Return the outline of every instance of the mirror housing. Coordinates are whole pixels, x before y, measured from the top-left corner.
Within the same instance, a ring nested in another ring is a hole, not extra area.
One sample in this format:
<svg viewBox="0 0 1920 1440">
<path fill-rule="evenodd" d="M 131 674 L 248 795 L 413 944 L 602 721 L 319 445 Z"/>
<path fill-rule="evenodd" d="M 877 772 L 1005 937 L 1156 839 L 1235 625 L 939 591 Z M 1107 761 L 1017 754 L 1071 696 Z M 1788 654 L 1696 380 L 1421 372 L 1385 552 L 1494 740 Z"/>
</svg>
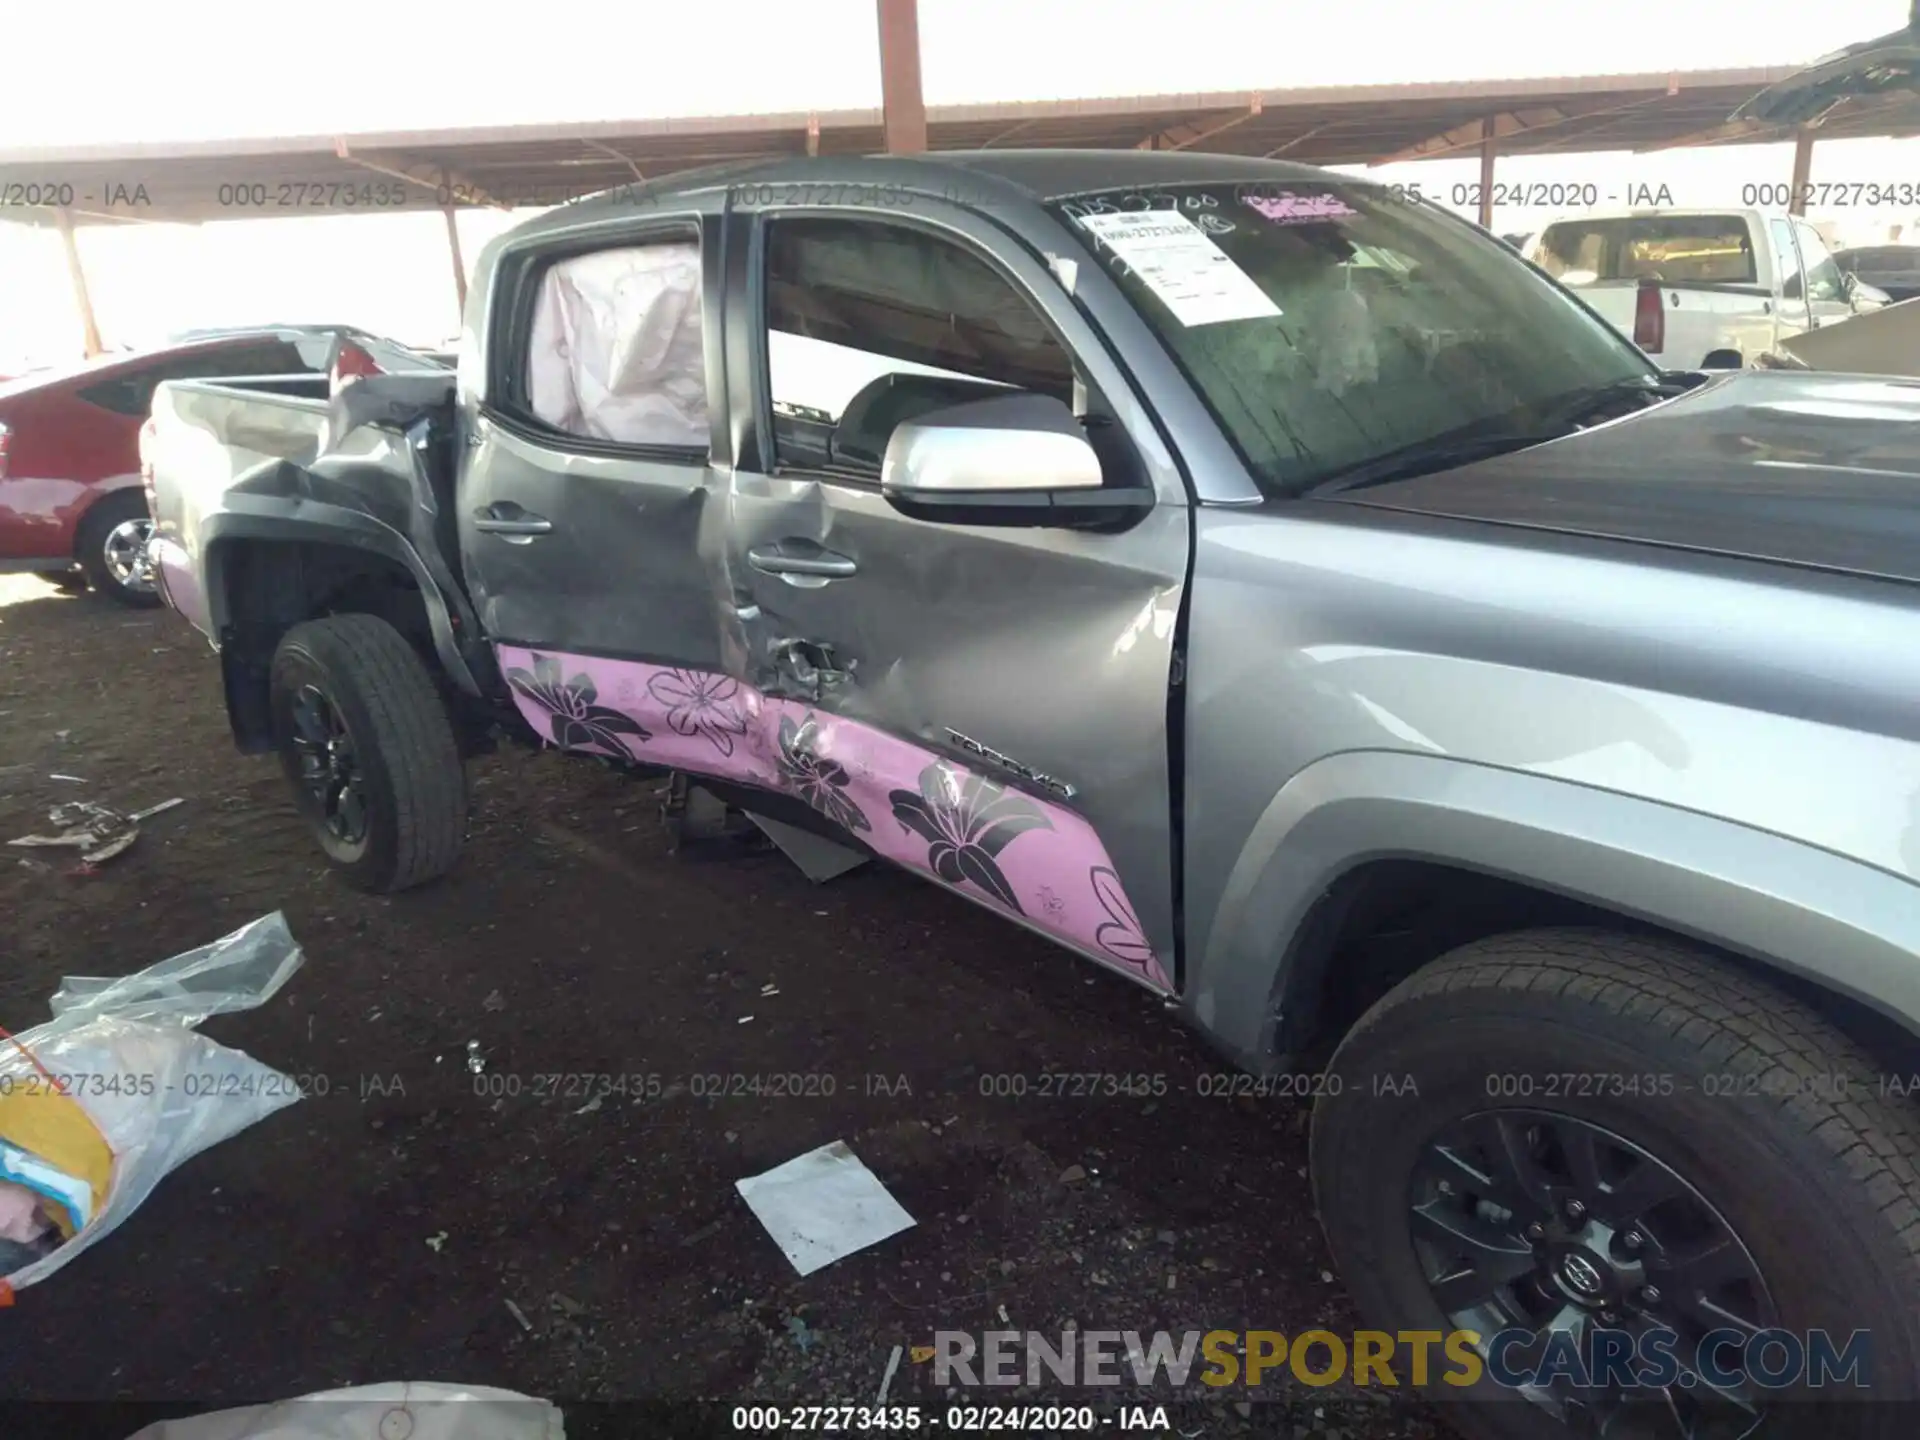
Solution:
<svg viewBox="0 0 1920 1440">
<path fill-rule="evenodd" d="M 1055 397 L 1013 390 L 1005 394 L 932 411 L 897 425 L 888 442 L 882 467 L 882 494 L 896 509 L 914 518 L 964 524 L 1106 528 L 1130 523 L 1155 504 L 1150 487 L 1107 487 L 1100 458 L 1069 408 Z"/>
</svg>

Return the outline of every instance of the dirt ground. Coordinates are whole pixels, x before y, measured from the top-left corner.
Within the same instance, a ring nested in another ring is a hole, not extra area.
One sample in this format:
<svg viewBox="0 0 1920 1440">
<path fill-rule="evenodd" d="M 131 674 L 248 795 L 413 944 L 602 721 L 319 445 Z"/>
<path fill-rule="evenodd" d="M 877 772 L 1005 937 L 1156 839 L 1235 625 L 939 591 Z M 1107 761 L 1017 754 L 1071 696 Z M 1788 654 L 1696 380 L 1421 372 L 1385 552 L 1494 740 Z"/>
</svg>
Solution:
<svg viewBox="0 0 1920 1440">
<path fill-rule="evenodd" d="M 274 909 L 285 911 L 307 964 L 263 1010 L 209 1021 L 206 1032 L 310 1083 L 312 1095 L 175 1172 L 122 1229 L 0 1314 L 0 1395 L 18 1400 L 158 1401 L 181 1413 L 387 1380 L 462 1381 L 573 1401 L 872 1402 L 894 1347 L 930 1343 L 934 1329 L 1352 1329 L 1311 1211 L 1301 1103 L 1201 1098 L 1199 1081 L 1221 1067 L 1144 994 L 922 882 L 872 868 L 814 887 L 777 854 L 670 855 L 654 788 L 585 761 L 513 749 L 474 764 L 471 840 L 453 876 L 400 898 L 367 898 L 332 879 L 296 819 L 275 761 L 235 754 L 224 726 L 216 661 L 181 620 L 0 577 L 0 839 L 44 828 L 49 804 L 86 797 L 131 809 L 183 795 L 126 853 L 88 874 L 64 851 L 0 849 L 0 1025 L 37 1024 L 62 974 L 119 974 L 208 941 Z M 801 1279 L 734 1191 L 734 1182 L 836 1138 L 846 1141 L 918 1221 L 914 1228 Z M 1189 1407 L 1164 1435 L 1440 1436 L 1422 1410 L 1374 1391 L 1290 1384 L 1266 1404 Z M 1046 1071 L 1165 1078 L 1130 1098 L 1041 1097 L 1033 1078 Z M 891 1403 L 948 1404 L 909 1353 L 890 1385 Z M 802 1077 L 760 1085 L 812 1093 L 712 1098 L 725 1076 Z M 610 1410 L 609 1433 L 668 1433 L 660 1416 Z"/>
</svg>

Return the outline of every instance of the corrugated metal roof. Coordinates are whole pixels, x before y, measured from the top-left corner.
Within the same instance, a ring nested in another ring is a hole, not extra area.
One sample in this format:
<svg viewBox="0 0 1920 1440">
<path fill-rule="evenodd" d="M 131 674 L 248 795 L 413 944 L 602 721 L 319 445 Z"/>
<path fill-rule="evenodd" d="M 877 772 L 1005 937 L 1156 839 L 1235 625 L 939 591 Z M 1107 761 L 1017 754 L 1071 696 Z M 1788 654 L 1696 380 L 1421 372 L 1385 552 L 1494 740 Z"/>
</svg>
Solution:
<svg viewBox="0 0 1920 1440">
<path fill-rule="evenodd" d="M 773 157 L 878 153 L 884 146 L 881 112 L 869 109 L 194 142 L 0 149 L 0 217 L 47 225 L 64 204 L 78 223 L 246 218 L 468 206 L 544 206 L 695 166 Z M 931 149 L 1172 148 L 1351 165 L 1476 153 L 1482 121 L 1494 116 L 1502 155 L 1582 152 L 1784 139 L 1788 132 L 1727 123 L 1737 106 L 1795 70 L 1772 68 L 1205 93 L 928 107 Z M 1821 137 L 1920 135 L 1920 96 L 1907 95 L 1845 106 L 1821 124 Z"/>
</svg>

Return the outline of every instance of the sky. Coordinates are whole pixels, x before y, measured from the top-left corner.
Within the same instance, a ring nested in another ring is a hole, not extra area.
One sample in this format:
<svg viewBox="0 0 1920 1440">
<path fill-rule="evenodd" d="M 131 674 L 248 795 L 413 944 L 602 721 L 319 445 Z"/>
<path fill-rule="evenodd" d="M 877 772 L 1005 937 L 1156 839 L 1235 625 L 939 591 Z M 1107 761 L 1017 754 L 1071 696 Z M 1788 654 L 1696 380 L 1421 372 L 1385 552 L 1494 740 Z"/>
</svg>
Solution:
<svg viewBox="0 0 1920 1440">
<path fill-rule="evenodd" d="M 448 10 L 413 0 L 334 0 L 308 24 L 282 23 L 257 3 L 199 0 L 186 13 L 169 7 L 33 6 L 7 16 L 9 54 L 71 57 L 71 63 L 14 64 L 0 93 L 0 148 L 876 107 L 880 97 L 873 0 L 738 0 L 672 9 L 625 0 L 572 0 L 532 35 L 524 11 Z M 1088 0 L 920 0 L 923 89 L 929 104 L 1797 64 L 1905 24 L 1909 0 L 1829 0 L 1810 13 L 1820 25 L 1776 23 L 1748 0 L 1611 0 L 1602 8 L 1548 0 L 1480 0 L 1470 7 L 1373 0 L 1304 4 L 1263 0 L 1182 0 L 1179 5 Z M 79 237 L 97 315 L 107 343 L 141 344 L 177 328 L 268 320 L 355 323 L 421 344 L 449 339 L 459 326 L 441 216 L 420 214 L 85 228 Z M 1675 205 L 1737 204 L 1743 183 L 1788 178 L 1790 147 L 1765 146 L 1651 156 L 1521 157 L 1502 162 L 1499 179 L 1669 185 Z M 0 221 L 0 366 L 78 352 L 80 328 L 55 234 Z M 1823 143 L 1816 152 L 1815 180 L 1920 180 L 1920 140 Z M 1381 169 L 1382 179 L 1416 180 L 1443 200 L 1478 177 L 1473 159 Z M 1913 226 L 1919 215 L 1815 213 L 1847 239 L 1881 239 L 1890 222 Z M 467 262 L 512 217 L 474 210 L 459 219 Z M 1545 214 L 1497 211 L 1496 230 L 1535 229 Z"/>
</svg>

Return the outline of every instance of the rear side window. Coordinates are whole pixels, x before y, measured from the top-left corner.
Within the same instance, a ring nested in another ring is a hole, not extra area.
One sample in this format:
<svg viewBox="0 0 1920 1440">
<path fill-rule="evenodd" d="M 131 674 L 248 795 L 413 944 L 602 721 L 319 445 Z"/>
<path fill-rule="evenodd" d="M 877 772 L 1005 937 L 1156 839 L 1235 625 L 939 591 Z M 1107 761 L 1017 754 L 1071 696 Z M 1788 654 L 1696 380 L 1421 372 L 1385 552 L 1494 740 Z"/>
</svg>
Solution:
<svg viewBox="0 0 1920 1440">
<path fill-rule="evenodd" d="M 538 279 L 523 383 L 526 407 L 543 426 L 580 438 L 646 448 L 709 452 L 710 435 L 703 334 L 703 276 L 698 241 L 675 240 L 591 252 L 552 263 Z"/>
<path fill-rule="evenodd" d="M 154 390 L 161 382 L 171 380 L 211 380 L 311 373 L 317 368 L 308 364 L 295 344 L 277 338 L 188 352 L 120 373 L 78 390 L 80 399 L 119 414 L 143 418 L 150 413 Z"/>
<path fill-rule="evenodd" d="M 1656 215 L 1559 222 L 1543 231 L 1538 262 L 1550 275 L 1571 286 L 1607 281 L 1652 279 L 1677 283 L 1753 284 L 1757 271 L 1747 222 L 1738 215 Z"/>
</svg>

